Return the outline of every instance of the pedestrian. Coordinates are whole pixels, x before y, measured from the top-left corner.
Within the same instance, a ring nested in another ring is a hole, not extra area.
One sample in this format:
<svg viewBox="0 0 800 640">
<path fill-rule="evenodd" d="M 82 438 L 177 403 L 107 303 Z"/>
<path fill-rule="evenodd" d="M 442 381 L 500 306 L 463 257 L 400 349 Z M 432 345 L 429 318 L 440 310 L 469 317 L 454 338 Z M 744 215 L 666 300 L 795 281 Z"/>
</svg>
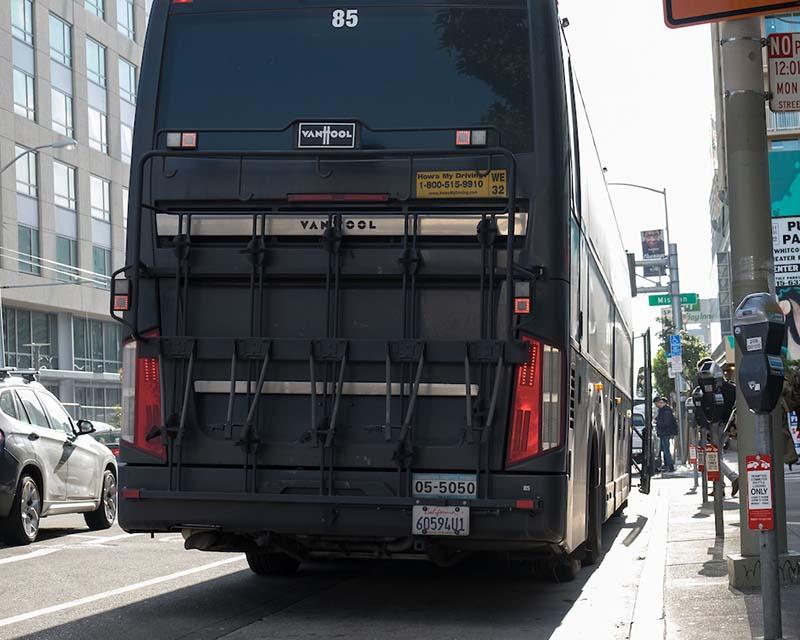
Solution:
<svg viewBox="0 0 800 640">
<path fill-rule="evenodd" d="M 662 468 L 669 472 L 675 472 L 674 461 L 670 449 L 671 439 L 678 434 L 678 427 L 676 419 L 672 410 L 667 403 L 666 398 L 659 397 L 655 400 L 658 411 L 656 418 L 656 432 L 660 442 L 660 451 L 663 458 L 663 464 Z"/>
</svg>

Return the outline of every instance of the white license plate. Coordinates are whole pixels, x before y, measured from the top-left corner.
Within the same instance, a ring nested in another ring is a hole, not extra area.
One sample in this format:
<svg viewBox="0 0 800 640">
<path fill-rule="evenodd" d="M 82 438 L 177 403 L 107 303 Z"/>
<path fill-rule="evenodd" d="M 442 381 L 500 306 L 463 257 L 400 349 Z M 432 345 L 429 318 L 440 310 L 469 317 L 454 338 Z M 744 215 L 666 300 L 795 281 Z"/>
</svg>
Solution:
<svg viewBox="0 0 800 640">
<path fill-rule="evenodd" d="M 469 512 L 469 507 L 425 505 L 415 505 L 412 509 L 412 535 L 439 536 L 469 536 L 470 531 Z"/>
<path fill-rule="evenodd" d="M 475 474 L 434 474 L 414 473 L 413 478 L 413 497 L 453 498 L 476 498 L 477 492 L 477 478 Z"/>
</svg>

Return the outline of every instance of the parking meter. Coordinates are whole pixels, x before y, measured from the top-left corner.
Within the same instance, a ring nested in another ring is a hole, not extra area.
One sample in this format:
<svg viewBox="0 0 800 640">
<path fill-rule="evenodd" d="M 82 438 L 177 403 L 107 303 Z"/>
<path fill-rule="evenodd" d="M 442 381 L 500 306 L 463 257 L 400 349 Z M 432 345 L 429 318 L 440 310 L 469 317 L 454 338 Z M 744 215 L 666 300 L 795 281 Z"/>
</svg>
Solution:
<svg viewBox="0 0 800 640">
<path fill-rule="evenodd" d="M 784 368 L 780 356 L 785 334 L 785 321 L 783 313 L 774 296 L 766 293 L 759 293 L 746 296 L 736 310 L 734 320 L 734 334 L 743 356 L 738 370 L 739 386 L 751 411 L 758 413 L 769 413 L 774 409 L 780 399 L 784 378 Z"/>
<path fill-rule="evenodd" d="M 714 361 L 708 361 L 697 371 L 697 387 L 693 396 L 694 401 L 703 413 L 708 423 L 715 423 L 721 421 L 724 416 L 724 397 L 722 393 L 723 376 L 720 368 Z"/>
<path fill-rule="evenodd" d="M 686 399 L 685 405 L 687 413 L 687 417 L 690 427 L 694 428 L 696 424 L 695 421 L 695 405 L 693 396 L 691 396 Z"/>
</svg>

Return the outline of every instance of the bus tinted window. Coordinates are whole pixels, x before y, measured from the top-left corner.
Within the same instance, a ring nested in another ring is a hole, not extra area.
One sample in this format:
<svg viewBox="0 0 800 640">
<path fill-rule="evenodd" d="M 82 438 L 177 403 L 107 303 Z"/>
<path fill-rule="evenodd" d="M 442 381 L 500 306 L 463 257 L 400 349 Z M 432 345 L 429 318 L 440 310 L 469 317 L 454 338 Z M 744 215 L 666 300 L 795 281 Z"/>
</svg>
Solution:
<svg viewBox="0 0 800 640">
<path fill-rule="evenodd" d="M 158 124 L 162 129 L 198 128 L 281 128 L 298 119 L 357 118 L 370 128 L 443 127 L 494 125 L 503 130 L 503 143 L 519 152 L 532 146 L 532 97 L 527 21 L 523 11 L 480 8 L 361 7 L 356 27 L 333 28 L 330 8 L 173 15 L 170 20 L 160 85 Z"/>
</svg>

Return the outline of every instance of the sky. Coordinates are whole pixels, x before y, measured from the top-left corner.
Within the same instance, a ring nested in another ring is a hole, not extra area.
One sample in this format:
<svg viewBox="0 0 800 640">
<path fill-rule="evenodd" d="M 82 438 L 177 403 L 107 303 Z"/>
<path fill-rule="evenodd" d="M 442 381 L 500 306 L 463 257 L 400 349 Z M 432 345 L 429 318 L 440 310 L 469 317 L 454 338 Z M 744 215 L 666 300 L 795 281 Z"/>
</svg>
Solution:
<svg viewBox="0 0 800 640">
<path fill-rule="evenodd" d="M 672 30 L 664 25 L 661 0 L 559 0 L 560 16 L 570 19 L 566 34 L 604 166 L 608 181 L 637 183 L 668 191 L 671 241 L 678 244 L 681 291 L 698 293 L 703 297 L 717 297 L 716 273 L 712 273 L 709 204 L 713 174 L 712 139 L 714 108 L 714 95 L 710 32 L 708 25 Z M 658 194 L 612 186 L 612 195 L 626 250 L 641 254 L 639 231 L 664 227 L 663 198 Z M 646 296 L 639 296 L 634 307 L 636 333 L 647 329 L 658 310 L 647 306 Z"/>
</svg>

